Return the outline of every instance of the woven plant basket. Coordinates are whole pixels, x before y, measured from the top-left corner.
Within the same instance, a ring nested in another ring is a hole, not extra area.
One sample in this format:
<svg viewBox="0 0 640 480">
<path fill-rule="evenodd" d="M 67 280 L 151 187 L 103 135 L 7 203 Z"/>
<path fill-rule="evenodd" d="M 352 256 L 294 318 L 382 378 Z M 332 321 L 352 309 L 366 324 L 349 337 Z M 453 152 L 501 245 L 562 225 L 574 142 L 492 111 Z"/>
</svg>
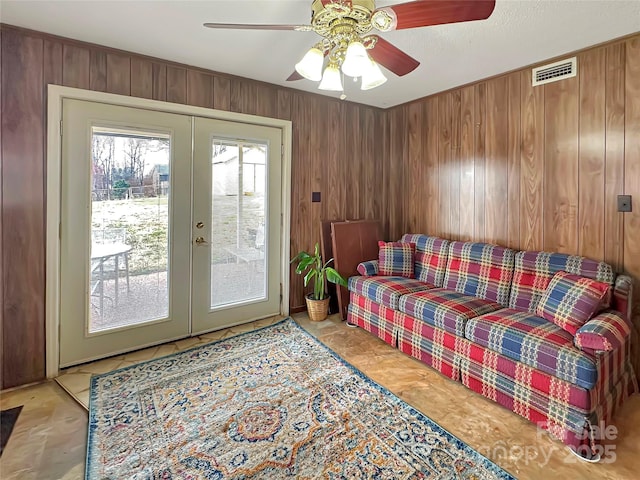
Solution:
<svg viewBox="0 0 640 480">
<path fill-rule="evenodd" d="M 328 310 L 330 298 L 329 296 L 321 300 L 315 300 L 311 298 L 312 294 L 309 294 L 305 297 L 307 306 L 308 314 L 311 320 L 317 322 L 322 321 L 326 319 L 328 315 Z"/>
</svg>

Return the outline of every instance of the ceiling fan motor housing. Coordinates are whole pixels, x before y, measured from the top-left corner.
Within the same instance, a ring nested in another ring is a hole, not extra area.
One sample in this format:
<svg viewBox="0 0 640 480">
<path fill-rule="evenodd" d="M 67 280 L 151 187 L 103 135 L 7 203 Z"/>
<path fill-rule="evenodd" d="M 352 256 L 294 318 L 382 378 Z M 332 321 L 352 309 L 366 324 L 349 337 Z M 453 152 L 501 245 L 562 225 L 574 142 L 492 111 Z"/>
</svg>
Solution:
<svg viewBox="0 0 640 480">
<path fill-rule="evenodd" d="M 325 38 L 333 36 L 336 27 L 341 28 L 348 27 L 354 33 L 360 36 L 366 35 L 372 30 L 371 17 L 375 9 L 375 0 L 352 0 L 349 2 L 339 2 L 339 1 L 327 3 L 326 0 L 315 0 L 312 4 L 312 16 L 311 23 L 314 28 L 314 31 Z"/>
</svg>

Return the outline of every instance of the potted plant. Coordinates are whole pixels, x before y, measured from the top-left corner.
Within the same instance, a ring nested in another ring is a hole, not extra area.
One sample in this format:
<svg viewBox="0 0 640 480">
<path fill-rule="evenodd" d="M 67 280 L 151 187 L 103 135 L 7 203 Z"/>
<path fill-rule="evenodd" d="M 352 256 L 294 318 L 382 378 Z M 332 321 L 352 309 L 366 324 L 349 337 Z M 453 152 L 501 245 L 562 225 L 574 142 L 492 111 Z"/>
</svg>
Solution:
<svg viewBox="0 0 640 480">
<path fill-rule="evenodd" d="M 305 296 L 309 317 L 314 321 L 321 321 L 327 318 L 329 302 L 329 297 L 325 291 L 325 279 L 330 282 L 338 285 L 347 286 L 346 280 L 333 268 L 329 266 L 333 258 L 323 263 L 318 243 L 316 243 L 313 256 L 305 251 L 300 252 L 292 259 L 290 263 L 297 262 L 296 273 L 304 276 L 304 286 L 306 287 L 312 279 L 314 282 L 314 287 L 313 292 Z"/>
</svg>

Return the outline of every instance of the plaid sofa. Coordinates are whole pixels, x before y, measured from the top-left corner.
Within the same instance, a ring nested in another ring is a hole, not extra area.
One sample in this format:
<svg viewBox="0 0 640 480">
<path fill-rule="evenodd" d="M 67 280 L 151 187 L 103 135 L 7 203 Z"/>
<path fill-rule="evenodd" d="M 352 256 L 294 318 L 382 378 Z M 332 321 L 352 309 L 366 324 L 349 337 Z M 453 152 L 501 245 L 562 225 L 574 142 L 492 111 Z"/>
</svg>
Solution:
<svg viewBox="0 0 640 480">
<path fill-rule="evenodd" d="M 350 301 L 347 322 L 365 329 L 405 353 L 420 360 L 445 375 L 537 424 L 584 456 L 597 455 L 604 440 L 599 435 L 628 396 L 638 391 L 636 377 L 630 362 L 630 300 L 632 289 L 630 278 L 623 275 L 616 276 L 609 265 L 582 257 L 535 251 L 515 251 L 501 246 L 472 242 L 458 242 L 417 234 L 405 234 L 400 241 L 416 244 L 414 278 L 378 276 L 377 261 L 362 262 L 358 268 L 360 275 L 349 278 Z M 550 281 L 558 270 L 610 284 L 612 289 L 611 307 L 598 313 L 574 336 L 556 325 L 536 315 L 536 309 Z"/>
</svg>

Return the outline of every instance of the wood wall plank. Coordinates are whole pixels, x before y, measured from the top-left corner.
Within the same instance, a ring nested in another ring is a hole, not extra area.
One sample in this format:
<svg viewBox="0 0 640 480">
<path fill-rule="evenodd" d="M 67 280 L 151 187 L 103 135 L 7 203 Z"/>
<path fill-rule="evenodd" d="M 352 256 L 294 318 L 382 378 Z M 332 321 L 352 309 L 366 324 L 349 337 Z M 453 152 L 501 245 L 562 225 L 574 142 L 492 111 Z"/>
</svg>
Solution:
<svg viewBox="0 0 640 480">
<path fill-rule="evenodd" d="M 187 104 L 201 107 L 212 108 L 214 104 L 213 77 L 211 75 L 195 70 L 188 69 L 187 72 Z"/>
<path fill-rule="evenodd" d="M 3 227 L 4 223 L 3 221 L 2 194 L 0 191 L 0 361 L 4 362 L 4 344 L 3 339 L 5 330 L 4 301 L 4 272 L 5 270 L 3 256 L 4 258 L 4 245 L 3 240 L 4 234 Z M 4 100 L 3 92 L 2 71 L 4 65 L 2 62 L 2 48 L 5 32 L 0 28 L 0 189 L 3 184 L 3 173 L 2 138 L 3 134 L 2 121 L 2 116 Z M 2 389 L 4 384 L 3 373 L 3 368 L 0 368 L 0 389 Z"/>
<path fill-rule="evenodd" d="M 455 235 L 451 223 L 450 209 L 451 210 L 449 191 L 450 185 L 452 156 L 451 129 L 452 119 L 451 94 L 438 95 L 438 113 L 439 121 L 438 125 L 439 129 L 438 136 L 438 164 L 440 184 L 442 188 L 438 189 L 439 223 L 438 232 L 446 238 L 451 238 Z M 395 151 L 392 147 L 392 152 Z"/>
<path fill-rule="evenodd" d="M 213 108 L 221 110 L 230 110 L 230 82 L 228 77 L 216 75 L 214 78 L 214 95 Z"/>
<path fill-rule="evenodd" d="M 605 160 L 605 121 L 606 107 L 605 100 L 606 52 L 603 48 L 586 52 L 578 57 L 581 67 L 580 81 L 579 155 L 578 176 L 579 193 L 578 228 L 578 254 L 592 258 L 604 258 Z"/>
<path fill-rule="evenodd" d="M 486 217 L 485 213 L 486 183 L 486 139 L 487 117 L 486 83 L 483 82 L 475 86 L 474 116 L 476 124 L 474 143 L 474 230 L 473 239 L 477 241 L 484 241 L 486 237 L 485 229 Z"/>
<path fill-rule="evenodd" d="M 46 92 L 46 85 L 50 84 L 57 85 L 62 85 L 63 81 L 63 73 L 62 69 L 63 65 L 62 58 L 63 47 L 60 42 L 47 39 L 45 38 L 43 48 L 43 78 L 45 86 L 45 94 Z"/>
<path fill-rule="evenodd" d="M 474 164 L 475 152 L 474 143 L 476 130 L 475 111 L 475 89 L 472 85 L 461 90 L 461 116 L 460 136 L 458 149 L 459 169 L 460 173 L 459 208 L 459 239 L 465 241 L 471 240 L 474 234 L 475 191 L 474 172 Z"/>
<path fill-rule="evenodd" d="M 376 177 L 377 173 L 375 169 L 375 142 L 371 140 L 376 137 L 375 130 L 375 111 L 367 107 L 359 107 L 360 111 L 360 126 L 362 134 L 360 135 L 361 145 L 361 155 L 360 164 L 362 165 L 361 184 L 361 190 L 362 200 L 361 205 L 360 218 L 367 219 L 377 219 L 377 206 Z M 331 143 L 331 137 L 327 137 L 326 141 Z"/>
<path fill-rule="evenodd" d="M 508 100 L 509 86 L 507 77 L 498 77 L 487 82 L 487 107 L 485 147 L 485 183 L 486 187 L 485 196 L 485 237 L 486 241 L 503 245 L 508 244 L 508 159 L 509 104 Z"/>
<path fill-rule="evenodd" d="M 544 246 L 545 250 L 571 254 L 578 254 L 578 146 L 579 104 L 578 99 L 579 85 L 577 76 L 545 85 L 545 157 Z"/>
<path fill-rule="evenodd" d="M 187 103 L 187 92 L 186 69 L 179 67 L 167 66 L 167 85 L 166 100 L 169 102 L 183 104 Z"/>
<path fill-rule="evenodd" d="M 277 92 L 275 88 L 265 84 L 257 84 L 255 92 L 256 106 L 255 114 L 261 116 L 272 118 L 277 118 Z"/>
<path fill-rule="evenodd" d="M 309 137 L 309 153 L 310 167 L 307 172 L 309 176 L 309 190 L 308 194 L 311 210 L 311 214 L 309 219 L 311 240 L 310 248 L 314 248 L 316 243 L 320 244 L 323 201 L 326 201 L 326 195 L 329 190 L 325 188 L 324 173 L 324 159 L 323 145 L 329 139 L 326 137 L 327 131 L 327 102 L 316 97 L 309 100 L 307 105 L 309 113 L 308 119 Z M 313 202 L 311 198 L 313 192 L 320 192 L 321 196 L 321 202 Z"/>
<path fill-rule="evenodd" d="M 426 179 L 420 200 L 425 202 L 425 220 L 418 226 L 420 230 L 436 236 L 442 235 L 440 229 L 440 218 L 441 210 L 439 204 L 439 168 L 438 153 L 440 149 L 439 144 L 439 103 L 437 97 L 433 97 L 424 101 L 424 106 L 423 117 L 425 121 L 425 130 L 426 145 L 424 145 L 424 158 L 420 161 L 424 162 L 424 169 L 426 172 Z"/>
<path fill-rule="evenodd" d="M 156 100 L 162 101 L 166 101 L 167 85 L 167 66 L 164 64 L 155 63 L 155 61 L 152 65 L 152 98 Z"/>
<path fill-rule="evenodd" d="M 130 71 L 131 87 L 131 96 L 152 99 L 154 96 L 153 69 L 153 63 L 150 61 L 133 57 L 130 64 L 131 72 Z"/>
<path fill-rule="evenodd" d="M 359 155 L 357 142 L 358 138 L 352 136 L 350 140 L 345 145 L 345 158 L 349 160 L 346 162 L 347 183 L 346 181 L 347 191 L 345 196 L 346 202 L 345 214 L 347 220 L 354 220 L 359 218 L 360 202 L 360 194 L 359 165 L 355 158 Z M 358 131 L 359 119 L 359 111 L 355 108 L 347 107 L 345 117 L 347 126 L 346 131 L 351 132 Z"/>
<path fill-rule="evenodd" d="M 520 160 L 521 164 L 520 185 L 520 250 L 542 250 L 544 246 L 544 108 L 544 86 L 533 87 L 531 83 L 531 75 L 529 70 L 520 73 L 521 83 L 521 118 L 520 122 L 521 134 Z"/>
<path fill-rule="evenodd" d="M 1 83 L 2 107 L 1 119 L 2 139 L 1 151 L 2 163 L 2 273 L 3 278 L 2 325 L 2 388 L 8 388 L 42 379 L 44 375 L 44 297 L 45 293 L 44 274 L 45 257 L 44 252 L 44 134 L 44 44 L 43 39 L 8 30 L 2 33 Z"/>
<path fill-rule="evenodd" d="M 408 157 L 409 165 L 408 172 L 409 194 L 411 199 L 419 199 L 423 188 L 422 175 L 422 169 L 423 165 L 422 158 L 423 154 L 422 137 L 422 127 L 423 123 L 422 112 L 422 105 L 418 103 L 414 103 L 408 106 Z M 408 201 L 407 208 L 407 228 L 408 232 L 418 232 L 421 224 L 421 210 L 422 202 L 414 201 Z"/>
<path fill-rule="evenodd" d="M 448 176 L 449 188 L 447 189 L 449 198 L 449 223 L 451 234 L 451 240 L 460 240 L 460 192 L 461 170 L 460 160 L 461 144 L 461 90 L 456 90 L 451 93 L 451 150 Z"/>
<path fill-rule="evenodd" d="M 326 193 L 323 202 L 326 208 L 323 219 L 328 221 L 337 220 L 342 220 L 346 218 L 345 198 L 346 196 L 347 177 L 343 173 L 343 166 L 345 159 L 343 155 L 344 143 L 345 107 L 343 102 L 329 102 L 328 111 L 327 137 L 330 139 L 328 147 L 326 162 L 326 180 L 328 186 L 333 186 L 331 195 Z"/>
<path fill-rule="evenodd" d="M 606 159 L 605 172 L 605 204 L 604 237 L 605 249 L 604 260 L 614 266 L 618 272 L 624 269 L 624 220 L 625 214 L 617 211 L 617 195 L 624 193 L 625 137 L 625 42 L 606 47 L 605 105 L 606 103 L 605 150 Z"/>
<path fill-rule="evenodd" d="M 258 108 L 257 86 L 256 82 L 248 80 L 241 80 L 237 82 L 240 89 L 240 96 L 241 100 L 240 105 L 240 112 L 253 115 L 257 114 Z"/>
<path fill-rule="evenodd" d="M 91 50 L 90 55 L 89 78 L 89 88 L 94 91 L 107 92 L 107 55 L 105 51 L 97 50 Z"/>
<path fill-rule="evenodd" d="M 76 45 L 65 43 L 63 49 L 63 85 L 65 86 L 77 88 L 90 89 L 90 50 Z"/>
<path fill-rule="evenodd" d="M 123 55 L 112 53 L 107 53 L 106 64 L 107 64 L 106 81 L 106 92 L 123 95 L 131 95 L 131 57 L 127 55 Z"/>
<path fill-rule="evenodd" d="M 507 240 L 505 245 L 511 248 L 519 249 L 520 245 L 520 188 L 521 168 L 520 164 L 521 134 L 521 127 L 520 122 L 521 118 L 520 87 L 520 74 L 517 72 L 508 76 L 508 110 L 507 127 L 508 131 L 507 144 L 508 159 L 507 170 Z"/>
<path fill-rule="evenodd" d="M 291 93 L 286 90 L 279 89 L 277 93 L 278 96 L 277 101 L 277 118 L 287 120 L 291 120 Z"/>
<path fill-rule="evenodd" d="M 624 193 L 631 196 L 635 204 L 632 212 L 624 213 L 624 263 L 625 269 L 634 279 L 637 288 L 640 284 L 640 142 L 640 35 L 625 42 L 625 50 L 625 150 Z M 632 320 L 635 327 L 632 345 L 634 354 L 636 373 L 640 376 L 640 348 L 638 334 L 640 330 L 640 295 L 635 293 Z"/>
</svg>

